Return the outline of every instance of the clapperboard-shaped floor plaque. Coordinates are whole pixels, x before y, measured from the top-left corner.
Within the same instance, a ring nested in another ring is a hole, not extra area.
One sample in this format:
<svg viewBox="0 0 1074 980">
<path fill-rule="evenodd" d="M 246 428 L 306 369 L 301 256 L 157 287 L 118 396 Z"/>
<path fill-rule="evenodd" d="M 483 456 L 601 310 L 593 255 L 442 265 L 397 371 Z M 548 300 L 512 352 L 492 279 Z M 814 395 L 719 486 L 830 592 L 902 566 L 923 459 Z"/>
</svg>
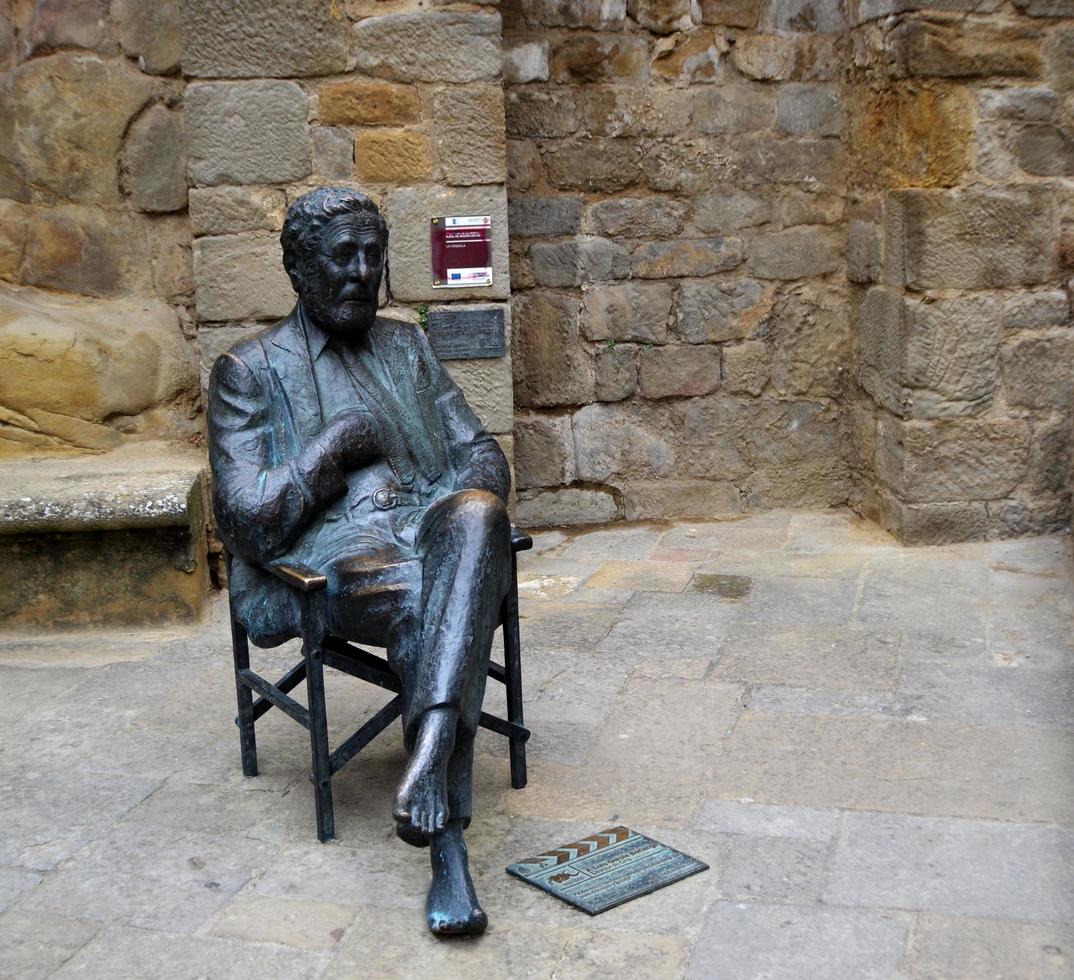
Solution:
<svg viewBox="0 0 1074 980">
<path fill-rule="evenodd" d="M 620 825 L 509 866 L 506 870 L 511 874 L 590 914 L 595 915 L 707 869 L 708 865 L 685 854 Z"/>
</svg>

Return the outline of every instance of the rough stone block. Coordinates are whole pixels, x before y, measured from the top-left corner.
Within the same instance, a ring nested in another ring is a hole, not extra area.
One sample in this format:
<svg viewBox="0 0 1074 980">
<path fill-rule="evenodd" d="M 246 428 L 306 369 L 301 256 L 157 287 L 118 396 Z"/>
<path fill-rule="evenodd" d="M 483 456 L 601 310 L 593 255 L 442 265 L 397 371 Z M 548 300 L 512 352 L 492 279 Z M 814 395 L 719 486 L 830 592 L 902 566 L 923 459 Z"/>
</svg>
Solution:
<svg viewBox="0 0 1074 980">
<path fill-rule="evenodd" d="M 252 231 L 279 231 L 282 227 L 287 205 L 286 197 L 283 191 L 271 188 L 221 186 L 217 187 L 191 189 L 189 193 L 190 228 L 195 235 L 219 235 L 228 233 Z"/>
<path fill-rule="evenodd" d="M 281 247 L 277 236 L 259 234 L 215 236 L 197 239 L 193 245 L 198 317 L 203 321 L 280 318 L 288 314 L 297 301 L 290 281 L 282 266 Z"/>
<path fill-rule="evenodd" d="M 107 37 L 107 21 L 108 13 L 106 0 L 36 0 L 33 9 L 33 15 L 25 31 L 24 48 L 28 56 L 65 47 L 71 47 L 96 50 Z"/>
<path fill-rule="evenodd" d="M 788 134 L 802 136 L 838 136 L 842 134 L 843 122 L 842 102 L 838 91 L 834 86 L 802 84 L 790 84 L 779 87 L 777 116 L 779 129 Z"/>
<path fill-rule="evenodd" d="M 630 255 L 626 248 L 608 239 L 600 238 L 579 238 L 562 242 L 550 243 L 535 243 L 529 248 L 535 278 L 539 284 L 550 286 L 572 286 L 587 282 L 624 278 L 630 272 Z"/>
<path fill-rule="evenodd" d="M 693 223 L 701 232 L 726 234 L 744 228 L 763 225 L 772 219 L 772 204 L 769 197 L 728 188 L 696 197 L 693 202 Z"/>
<path fill-rule="evenodd" d="M 190 177 L 196 185 L 274 183 L 301 179 L 310 173 L 310 155 L 307 96 L 296 83 L 284 81 L 254 81 L 234 83 L 197 83 L 188 86 L 184 101 Z"/>
<path fill-rule="evenodd" d="M 513 298 L 512 356 L 514 364 L 516 404 L 533 407 L 582 404 L 590 400 L 593 392 L 592 366 L 588 357 L 579 346 L 577 301 L 568 296 L 543 292 L 526 292 Z"/>
<path fill-rule="evenodd" d="M 14 201 L 4 200 L 0 202 L 0 279 L 11 281 L 17 280 L 25 249 L 29 209 Z"/>
<path fill-rule="evenodd" d="M 708 189 L 715 183 L 735 175 L 737 166 L 736 153 L 724 142 L 701 136 L 697 138 L 684 137 L 663 141 L 646 141 L 641 165 L 646 184 L 653 190 L 663 192 L 674 192 L 691 197 Z"/>
<path fill-rule="evenodd" d="M 4 164 L 0 164 L 0 175 L 9 172 L 0 184 L 3 196 L 28 201 L 30 186 L 72 203 L 111 205 L 121 204 L 116 165 L 130 121 L 147 103 L 168 91 L 165 82 L 144 74 L 123 59 L 106 60 L 80 52 L 66 51 L 23 63 L 0 81 L 0 116 L 4 133 Z"/>
<path fill-rule="evenodd" d="M 132 123 L 126 138 L 121 159 L 120 180 L 124 191 L 135 208 L 148 212 L 170 212 L 185 209 L 187 202 L 186 162 L 181 115 L 155 103 Z"/>
<path fill-rule="evenodd" d="M 768 382 L 771 370 L 771 356 L 767 345 L 761 341 L 745 341 L 740 343 L 728 344 L 723 349 L 722 384 L 728 391 L 739 394 L 760 395 Z"/>
<path fill-rule="evenodd" d="M 598 35 L 580 32 L 562 37 L 551 54 L 550 77 L 553 82 L 572 84 L 596 82 L 609 79 L 635 78 L 643 75 L 648 66 L 648 45 L 643 38 L 627 34 Z"/>
<path fill-rule="evenodd" d="M 720 348 L 705 346 L 693 347 L 667 347 L 641 350 L 640 359 L 640 391 L 647 398 L 690 397 L 711 393 L 720 385 Z"/>
<path fill-rule="evenodd" d="M 709 480 L 689 480 L 664 479 L 656 481 L 625 481 L 619 489 L 623 503 L 624 519 L 629 520 L 710 519 L 736 514 L 741 511 L 741 501 L 737 490 L 732 484 Z"/>
<path fill-rule="evenodd" d="M 618 509 L 614 498 L 610 492 L 577 488 L 564 488 L 557 490 L 528 490 L 519 493 L 516 514 L 516 523 L 525 528 L 601 524 L 615 520 L 618 515 Z"/>
<path fill-rule="evenodd" d="M 1003 325 L 1006 330 L 1035 329 L 1043 327 L 1064 325 L 1069 322 L 1071 315 L 1070 301 L 1065 291 L 1059 290 L 1050 290 L 1041 292 L 1019 292 L 1005 298 L 1003 304 Z"/>
<path fill-rule="evenodd" d="M 636 183 L 641 175 L 639 150 L 633 141 L 590 138 L 564 141 L 542 147 L 542 161 L 550 184 L 557 189 L 612 193 L 620 191 Z"/>
<path fill-rule="evenodd" d="M 1074 4 L 1069 0 L 1016 0 L 1015 6 L 1022 12 L 1033 17 L 1046 17 L 1051 18 L 1070 17 L 1074 16 Z"/>
<path fill-rule="evenodd" d="M 178 72 L 182 53 L 179 0 L 162 0 L 158 3 L 146 4 L 136 0 L 112 0 L 110 12 L 118 27 L 118 39 L 126 56 L 138 59 L 139 68 L 144 72 L 157 75 L 168 75 Z"/>
<path fill-rule="evenodd" d="M 350 132 L 340 127 L 318 126 L 312 129 L 312 166 L 314 175 L 319 179 L 336 180 L 352 179 L 355 172 L 355 156 L 354 139 Z"/>
<path fill-rule="evenodd" d="M 515 445 L 515 469 L 517 488 L 521 490 L 537 487 L 552 487 L 570 483 L 573 478 L 573 446 L 570 421 L 567 417 L 529 416 L 516 418 L 514 427 Z"/>
<path fill-rule="evenodd" d="M 643 244 L 635 251 L 632 266 L 632 275 L 641 278 L 659 278 L 697 276 L 705 276 L 735 268 L 743 261 L 743 247 L 741 239 L 733 237 L 725 238 L 685 240 Z"/>
<path fill-rule="evenodd" d="M 881 231 L 875 223 L 854 219 L 849 222 L 847 229 L 847 278 L 852 282 L 864 284 L 878 282 L 881 270 Z"/>
<path fill-rule="evenodd" d="M 535 81 L 547 81 L 549 76 L 549 43 L 545 41 L 526 41 L 505 47 L 503 68 L 504 80 L 506 84 L 523 84 Z"/>
<path fill-rule="evenodd" d="M 550 88 L 525 87 L 509 90 L 506 95 L 505 122 L 508 135 L 541 139 L 567 136 L 578 130 L 577 112 L 573 90 L 558 87 Z"/>
<path fill-rule="evenodd" d="M 358 70 L 374 77 L 408 81 L 463 83 L 498 78 L 501 71 L 501 21 L 498 13 L 427 11 L 423 10 L 372 17 L 360 21 L 354 29 Z"/>
<path fill-rule="evenodd" d="M 1016 419 L 950 419 L 935 421 L 906 421 L 883 417 L 878 422 L 877 472 L 880 479 L 906 502 L 989 501 L 1007 496 L 1025 477 L 1029 457 L 1030 431 L 1027 421 Z"/>
<path fill-rule="evenodd" d="M 675 82 L 681 82 L 691 85 L 715 81 L 722 76 L 722 62 L 730 47 L 726 38 L 721 32 L 704 29 L 693 29 L 660 41 L 654 47 L 651 70 L 654 75 Z"/>
<path fill-rule="evenodd" d="M 680 285 L 679 296 L 675 308 L 675 334 L 688 343 L 720 342 L 748 338 L 755 332 L 772 308 L 774 290 L 760 281 L 743 277 L 725 282 L 685 282 Z"/>
<path fill-rule="evenodd" d="M 1013 139 L 1013 150 L 1019 166 L 1028 173 L 1038 176 L 1068 176 L 1074 174 L 1074 135 L 1067 129 L 1051 125 L 1039 124 L 1028 124 L 1018 128 Z"/>
<path fill-rule="evenodd" d="M 526 140 L 514 140 L 508 139 L 507 144 L 508 184 L 513 192 L 527 191 L 537 182 L 542 179 L 543 170 L 538 149 L 534 143 Z"/>
<path fill-rule="evenodd" d="M 694 123 L 698 131 L 708 134 L 734 134 L 751 132 L 771 128 L 774 119 L 776 99 L 773 92 L 761 86 L 722 86 L 703 88 L 693 93 Z"/>
<path fill-rule="evenodd" d="M 662 405 L 633 402 L 612 404 L 589 404 L 575 412 L 572 421 L 576 478 L 583 481 L 606 482 L 610 477 L 658 478 L 670 475 L 676 463 L 676 427 L 672 408 Z"/>
<path fill-rule="evenodd" d="M 621 345 L 609 343 L 598 349 L 594 356 L 595 396 L 598 401 L 607 402 L 620 401 L 630 396 L 637 390 L 638 380 L 638 349 L 632 345 Z"/>
<path fill-rule="evenodd" d="M 1008 21 L 957 18 L 949 21 L 915 19 L 904 22 L 890 36 L 891 55 L 908 75 L 920 77 L 967 78 L 996 76 L 1037 77 L 1042 66 L 1039 33 L 1031 27 Z"/>
<path fill-rule="evenodd" d="M 701 12 L 696 0 L 627 0 L 627 12 L 642 28 L 659 35 L 665 35 L 687 30 L 701 21 Z"/>
<path fill-rule="evenodd" d="M 389 196 L 385 210 L 388 223 L 392 231 L 389 242 L 392 293 L 401 301 L 476 299 L 505 299 L 510 295 L 506 193 L 502 187 L 471 187 L 449 188 L 432 185 L 397 189 Z M 430 220 L 433 216 L 489 214 L 492 219 L 492 255 L 493 281 L 491 286 L 444 290 L 432 286 Z"/>
<path fill-rule="evenodd" d="M 840 141 L 828 139 L 820 140 L 775 140 L 759 138 L 744 144 L 740 170 L 746 180 L 757 187 L 772 184 L 802 184 L 811 189 L 838 187 L 843 178 L 845 159 Z"/>
<path fill-rule="evenodd" d="M 769 337 L 772 343 L 772 387 L 782 396 L 792 395 L 838 398 L 845 389 L 846 353 L 851 347 L 851 332 L 846 309 L 846 299 L 836 288 L 824 285 L 803 285 L 794 287 L 781 298 L 769 320 Z"/>
<path fill-rule="evenodd" d="M 502 358 L 482 358 L 444 361 L 448 372 L 463 391 L 468 402 L 488 431 L 494 434 L 511 434 L 513 423 L 513 403 L 511 365 L 509 360 Z"/>
<path fill-rule="evenodd" d="M 1066 92 L 1074 89 L 1074 30 L 1069 26 L 1053 27 L 1049 32 L 1045 44 L 1045 55 L 1048 81 L 1054 89 Z M 1050 104 L 1054 114 L 1056 101 L 1054 93 L 1047 89 L 1028 90 L 1039 94 L 1040 103 Z M 1050 119 L 1050 115 L 1042 118 Z"/>
<path fill-rule="evenodd" d="M 1052 194 L 1043 188 L 1005 188 L 983 190 L 906 190 L 890 192 L 885 209 L 884 281 L 918 290 L 934 288 L 994 288 L 1042 282 L 1055 275 L 1056 217 Z"/>
<path fill-rule="evenodd" d="M 737 38 L 731 54 L 732 61 L 736 69 L 746 77 L 760 81 L 780 80 L 786 77 L 793 63 L 794 55 L 793 44 L 788 38 L 771 35 L 753 34 L 745 34 Z"/>
<path fill-rule="evenodd" d="M 681 233 L 688 208 L 688 203 L 658 196 L 639 198 L 609 198 L 586 206 L 585 225 L 589 233 L 619 238 L 665 238 Z"/>
<path fill-rule="evenodd" d="M 768 25 L 778 30 L 805 32 L 833 33 L 843 31 L 847 26 L 843 3 L 838 0 L 773 0 L 768 10 Z"/>
<path fill-rule="evenodd" d="M 1001 367 L 1005 397 L 1009 405 L 1033 409 L 1070 411 L 1074 389 L 1070 370 L 1074 360 L 1074 338 L 1066 332 L 1022 338 L 1006 346 L 1001 354 Z"/>
<path fill-rule="evenodd" d="M 420 121 L 420 101 L 416 87 L 386 82 L 373 82 L 365 80 L 348 79 L 324 84 L 319 88 L 320 122 L 332 125 L 384 125 L 397 126 Z"/>
<path fill-rule="evenodd" d="M 183 72 L 188 76 L 207 77 L 286 77 L 322 75 L 346 71 L 348 58 L 347 21 L 335 0 L 310 0 L 297 4 L 282 0 L 262 0 L 256 3 L 220 4 L 211 0 L 182 0 L 181 7 Z"/>
<path fill-rule="evenodd" d="M 660 87 L 626 88 L 620 85 L 587 84 L 579 90 L 577 101 L 580 128 L 592 136 L 627 137 L 646 137 L 679 136 L 690 127 L 691 107 L 689 92 L 679 89 Z"/>
<path fill-rule="evenodd" d="M 837 269 L 841 261 L 842 237 L 838 232 L 823 226 L 799 226 L 779 232 L 770 232 L 759 235 L 751 244 L 750 269 L 753 274 L 762 278 L 779 279 L 796 279 L 822 275 Z"/>
<path fill-rule="evenodd" d="M 358 176 L 362 180 L 375 183 L 398 184 L 409 183 L 425 179 L 431 175 L 432 161 L 429 142 L 422 132 L 411 129 L 384 129 L 367 130 L 359 133 L 355 145 L 355 157 Z"/>
<path fill-rule="evenodd" d="M 471 85 L 462 90 L 454 89 L 440 90 L 432 97 L 438 157 L 446 182 L 453 185 L 502 183 L 506 178 L 506 154 L 503 92 L 500 84 L 490 85 Z"/>
<path fill-rule="evenodd" d="M 671 284 L 631 282 L 629 283 L 597 286 L 585 291 L 583 333 L 590 341 L 633 341 L 662 344 L 666 342 L 668 323 L 673 301 L 673 288 Z"/>
<path fill-rule="evenodd" d="M 756 25 L 761 5 L 761 0 L 699 0 L 703 23 L 730 27 L 751 28 Z"/>
<path fill-rule="evenodd" d="M 553 197 L 536 196 L 530 197 L 510 196 L 508 203 L 508 221 L 512 237 L 552 237 L 576 234 L 580 230 L 581 214 L 581 197 L 560 195 Z M 598 231 L 597 234 L 612 234 Z"/>
<path fill-rule="evenodd" d="M 979 109 L 981 117 L 987 119 L 1041 122 L 1053 121 L 1059 109 L 1059 100 L 1056 92 L 1049 88 L 1027 87 L 984 89 L 979 92 Z"/>
</svg>

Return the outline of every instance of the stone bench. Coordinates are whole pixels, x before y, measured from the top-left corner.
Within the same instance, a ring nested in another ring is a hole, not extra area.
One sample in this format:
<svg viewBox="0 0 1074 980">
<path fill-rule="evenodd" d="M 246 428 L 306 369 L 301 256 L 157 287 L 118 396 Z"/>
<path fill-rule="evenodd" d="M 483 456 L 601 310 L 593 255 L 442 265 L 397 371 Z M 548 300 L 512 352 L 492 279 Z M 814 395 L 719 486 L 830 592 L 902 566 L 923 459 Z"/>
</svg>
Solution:
<svg viewBox="0 0 1074 980">
<path fill-rule="evenodd" d="M 99 455 L 4 461 L 0 481 L 0 626 L 12 628 L 140 625 L 193 620 L 200 615 L 208 590 L 205 459 L 193 446 L 137 441 Z"/>
</svg>

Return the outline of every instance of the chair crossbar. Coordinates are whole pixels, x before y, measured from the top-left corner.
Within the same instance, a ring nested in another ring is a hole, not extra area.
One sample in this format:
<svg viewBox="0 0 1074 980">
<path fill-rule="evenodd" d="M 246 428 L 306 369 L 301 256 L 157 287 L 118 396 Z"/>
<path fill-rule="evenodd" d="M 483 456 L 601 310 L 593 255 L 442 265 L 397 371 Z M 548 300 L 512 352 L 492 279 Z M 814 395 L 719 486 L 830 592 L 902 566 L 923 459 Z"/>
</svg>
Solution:
<svg viewBox="0 0 1074 980">
<path fill-rule="evenodd" d="M 402 712 L 402 696 L 396 696 L 384 706 L 331 754 L 330 761 L 331 772 L 334 775 L 396 719 Z"/>
<path fill-rule="evenodd" d="M 249 669 L 244 669 L 237 672 L 241 683 L 252 690 L 261 694 L 263 699 L 282 710 L 293 719 L 308 730 L 310 726 L 310 717 L 307 709 L 283 691 Z"/>
<path fill-rule="evenodd" d="M 288 693 L 305 680 L 306 672 L 306 663 L 302 661 L 286 672 L 274 686 L 281 692 Z M 253 703 L 253 717 L 255 721 L 260 718 L 273 707 L 273 703 L 266 698 L 262 697 Z M 235 718 L 236 724 L 240 724 L 240 720 Z"/>
</svg>

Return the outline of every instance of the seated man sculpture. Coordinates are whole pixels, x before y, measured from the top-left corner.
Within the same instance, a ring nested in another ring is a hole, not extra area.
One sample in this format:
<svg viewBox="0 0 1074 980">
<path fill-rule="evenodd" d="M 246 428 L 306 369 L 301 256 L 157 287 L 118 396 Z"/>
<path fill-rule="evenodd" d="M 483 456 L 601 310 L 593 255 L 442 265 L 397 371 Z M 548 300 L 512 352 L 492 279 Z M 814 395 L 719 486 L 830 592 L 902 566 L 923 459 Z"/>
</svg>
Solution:
<svg viewBox="0 0 1074 980">
<path fill-rule="evenodd" d="M 299 297 L 296 307 L 282 322 L 239 344 L 218 359 L 211 374 L 208 428 L 218 531 L 232 555 L 231 586 L 236 611 L 255 644 L 268 647 L 300 634 L 301 622 L 296 593 L 264 569 L 273 560 L 308 566 L 328 577 L 323 604 L 323 631 L 387 649 L 388 660 L 402 684 L 404 743 L 409 759 L 393 804 L 397 833 L 408 843 L 431 846 L 433 877 L 426 906 L 430 928 L 437 934 L 476 934 L 487 926 L 470 877 L 463 832 L 470 820 L 473 749 L 498 611 L 510 582 L 510 527 L 505 507 L 511 476 L 504 456 L 435 356 L 419 326 L 376 315 L 389 234 L 376 205 L 365 195 L 343 188 L 320 188 L 299 198 L 289 207 L 281 236 L 284 266 Z"/>
</svg>

